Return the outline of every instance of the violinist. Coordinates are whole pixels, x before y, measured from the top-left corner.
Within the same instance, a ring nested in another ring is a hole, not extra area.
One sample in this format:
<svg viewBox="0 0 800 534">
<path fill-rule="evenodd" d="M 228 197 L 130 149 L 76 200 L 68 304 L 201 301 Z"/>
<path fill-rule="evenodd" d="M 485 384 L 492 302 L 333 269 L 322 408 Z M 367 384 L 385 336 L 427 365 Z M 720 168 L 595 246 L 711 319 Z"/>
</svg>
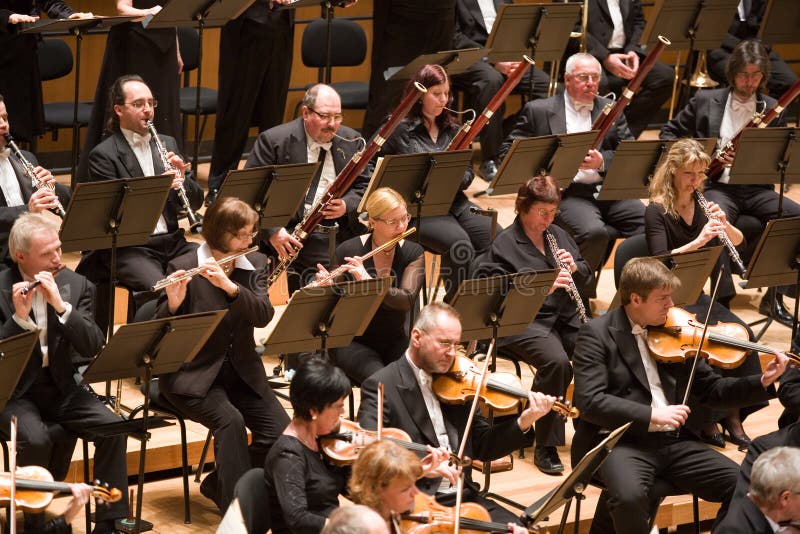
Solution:
<svg viewBox="0 0 800 534">
<path fill-rule="evenodd" d="M 378 418 L 378 383 L 384 384 L 383 426 L 399 428 L 408 433 L 414 442 L 458 450 L 460 442 L 465 434 L 465 428 L 470 409 L 468 405 L 444 405 L 436 398 L 431 385 L 434 374 L 447 372 L 453 364 L 462 333 L 459 315 L 451 306 L 440 302 L 433 302 L 422 309 L 412 329 L 409 347 L 404 356 L 393 362 L 367 379 L 362 385 L 362 398 L 358 414 L 359 423 L 365 428 L 376 429 Z M 486 418 L 476 413 L 467 437 L 465 456 L 486 461 L 499 458 L 528 443 L 533 439 L 533 423 L 550 411 L 556 398 L 531 391 L 528 406 L 518 418 L 490 426 Z M 458 468 L 442 463 L 437 478 L 425 478 L 417 481 L 417 487 L 426 494 L 436 496 L 438 502 L 445 505 L 454 505 L 456 498 L 454 487 Z M 480 495 L 471 479 L 471 467 L 464 469 L 465 484 L 462 497 L 464 502 L 476 502 L 488 510 L 493 521 L 505 524 L 511 522 L 519 524 L 515 516 L 492 501 Z"/>
<path fill-rule="evenodd" d="M 330 519 L 320 534 L 389 534 L 391 531 L 382 517 L 372 509 L 363 505 L 355 505 L 351 506 L 344 506 L 339 508 L 331 514 Z"/>
<path fill-rule="evenodd" d="M 488 218 L 472 212 L 471 208 L 476 206 L 468 200 L 464 192 L 473 181 L 474 173 L 471 167 L 465 170 L 459 190 L 446 215 L 423 217 L 417 240 L 426 249 L 442 255 L 441 275 L 445 281 L 446 302 L 454 295 L 461 281 L 466 278 L 469 265 L 475 255 L 484 252 L 490 245 L 491 222 Z M 445 151 L 460 129 L 458 118 L 447 106 L 452 105 L 451 85 L 445 69 L 438 65 L 424 65 L 406 85 L 403 97 L 415 90 L 414 82 L 422 84 L 428 91 L 412 108 L 383 146 L 379 155 L 404 154 Z"/>
<path fill-rule="evenodd" d="M 361 257 L 405 232 L 409 221 L 407 206 L 401 195 L 390 188 L 381 188 L 374 191 L 367 200 L 366 209 L 368 225 L 373 232 L 346 240 L 336 250 L 338 263 L 349 266 L 348 277 L 358 280 L 389 276 L 393 277 L 392 286 L 363 334 L 354 338 L 349 346 L 339 348 L 334 351 L 336 364 L 358 385 L 369 376 L 402 355 L 408 343 L 408 329 L 409 315 L 424 281 L 424 251 L 420 245 L 408 239 L 402 241 L 362 262 Z M 317 279 L 324 279 L 329 272 L 319 263 Z"/>
<path fill-rule="evenodd" d="M 24 532 L 27 534 L 68 534 L 72 532 L 70 524 L 78 514 L 84 511 L 85 507 L 92 495 L 92 487 L 86 484 L 76 483 L 69 484 L 72 497 L 63 513 L 45 522 L 42 518 L 42 524 L 32 524 L 26 523 Z M 44 514 L 38 514 L 43 517 Z"/>
<path fill-rule="evenodd" d="M 593 524 L 592 532 L 643 533 L 650 531 L 649 522 L 656 510 L 660 495 L 655 495 L 656 479 L 712 502 L 722 502 L 721 516 L 734 492 L 738 467 L 733 461 L 696 440 L 684 427 L 691 408 L 682 403 L 692 363 L 659 363 L 647 348 L 647 328 L 663 325 L 672 306 L 671 293 L 681 283 L 668 268 L 655 258 L 635 258 L 628 262 L 622 272 L 619 285 L 622 307 L 593 320 L 581 329 L 573 357 L 575 380 L 574 400 L 581 413 L 573 440 L 572 461 L 574 466 L 603 434 L 628 422 L 633 423 L 597 472 L 605 487 L 597 509 L 608 508 L 614 526 Z M 699 360 L 690 392 L 702 403 L 716 406 L 745 405 L 768 399 L 776 394 L 772 385 L 782 374 L 788 359 L 781 352 L 770 362 L 762 375 L 743 378 L 725 378 L 715 373 L 703 359 Z"/>
<path fill-rule="evenodd" d="M 708 202 L 708 210 L 713 216 L 710 220 L 700 204 L 698 195 L 702 195 L 705 172 L 710 159 L 698 142 L 691 139 L 680 139 L 672 146 L 662 164 L 658 167 L 650 184 L 650 202 L 645 211 L 645 230 L 651 255 L 659 255 L 692 251 L 706 246 L 719 244 L 720 233 L 724 232 L 732 245 L 739 246 L 743 241 L 743 234 L 728 221 L 725 212 L 714 202 Z M 696 406 L 693 416 L 702 421 L 701 440 L 719 447 L 725 447 L 725 432 L 731 442 L 745 449 L 750 441 L 742 426 L 742 417 L 767 405 L 763 403 L 741 410 L 737 408 L 717 413 L 705 407 Z M 749 340 L 754 338 L 746 323 L 724 306 L 717 302 L 712 303 L 707 295 L 701 294 L 697 302 L 685 309 L 703 318 L 711 304 L 710 322 L 733 322 L 743 325 L 749 333 Z M 746 376 L 760 374 L 761 370 L 760 362 L 756 353 L 750 352 L 744 363 L 732 370 L 719 370 L 723 376 Z M 730 277 L 723 276 L 720 283 L 725 286 L 718 289 L 719 300 L 727 302 L 736 294 Z M 722 249 L 720 262 L 729 274 L 731 264 L 729 250 Z M 717 428 L 717 422 L 721 422 L 724 431 L 721 435 Z"/>
<path fill-rule="evenodd" d="M 567 232 L 553 223 L 558 213 L 561 191 L 553 176 L 534 176 L 520 187 L 515 204 L 517 216 L 513 224 L 498 235 L 491 248 L 485 264 L 498 267 L 501 272 L 508 273 L 553 269 L 557 267 L 556 260 L 560 260 L 567 269 L 562 269 L 537 315 L 522 334 L 501 338 L 497 343 L 506 353 L 537 368 L 532 389 L 557 397 L 565 395 L 573 375 L 570 360 L 581 323 L 576 303 L 567 292 L 571 279 L 582 295 L 593 287 L 594 279 L 591 267 L 581 256 L 579 248 Z M 534 452 L 534 463 L 542 472 L 553 475 L 560 474 L 564 468 L 556 447 L 565 444 L 565 421 L 554 413 L 543 417 L 536 422 L 536 446 Z M 551 246 L 550 237 L 555 239 L 555 247 Z"/>
<path fill-rule="evenodd" d="M 271 319 L 274 312 L 267 294 L 265 282 L 266 257 L 256 251 L 222 264 L 217 262 L 227 256 L 246 251 L 252 244 L 258 224 L 258 214 L 246 203 L 236 198 L 227 197 L 211 205 L 206 212 L 202 233 L 205 243 L 196 249 L 174 259 L 168 268 L 174 278 L 188 270 L 200 267 L 199 273 L 167 286 L 158 304 L 157 317 L 167 317 L 213 310 L 227 310 L 226 314 L 194 359 L 182 365 L 178 371 L 159 377 L 159 392 L 184 415 L 204 425 L 213 432 L 216 470 L 207 476 L 200 485 L 201 494 L 214 501 L 223 515 L 233 497 L 234 486 L 241 475 L 254 466 L 261 466 L 269 450 L 290 420 L 268 384 L 262 361 L 255 350 L 254 329 L 264 327 Z M 252 443 L 248 445 L 247 427 L 252 433 Z"/>
</svg>

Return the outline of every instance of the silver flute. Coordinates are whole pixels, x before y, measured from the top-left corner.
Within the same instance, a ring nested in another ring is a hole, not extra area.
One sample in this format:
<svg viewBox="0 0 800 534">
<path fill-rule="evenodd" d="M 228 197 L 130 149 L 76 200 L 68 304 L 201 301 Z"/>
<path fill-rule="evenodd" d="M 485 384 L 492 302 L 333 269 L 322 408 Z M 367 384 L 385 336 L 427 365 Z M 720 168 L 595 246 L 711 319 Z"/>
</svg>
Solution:
<svg viewBox="0 0 800 534">
<path fill-rule="evenodd" d="M 577 308 L 577 312 L 582 323 L 587 323 L 589 319 L 582 298 L 574 281 L 570 275 L 570 281 L 566 290 L 570 297 L 574 302 Z M 550 231 L 546 230 L 545 235 L 547 243 L 559 269 L 565 269 L 570 271 L 566 264 L 561 261 L 558 256 L 558 252 L 559 248 L 556 239 Z"/>
<path fill-rule="evenodd" d="M 718 237 L 727 250 L 731 260 L 734 265 L 738 270 L 738 274 L 744 274 L 746 269 L 736 248 L 725 231 L 724 231 L 717 235 Z M 712 216 L 707 199 L 702 194 L 699 190 L 695 190 L 694 193 L 698 203 L 706 216 L 710 220 L 718 220 Z"/>
<path fill-rule="evenodd" d="M 55 192 L 55 183 L 48 184 L 39 181 L 36 174 L 35 168 L 31 162 L 26 159 L 19 148 L 14 141 L 11 135 L 5 133 L 4 137 L 7 145 L 11 150 L 20 162 L 26 175 L 30 179 L 33 189 L 38 190 L 45 187 Z M 56 195 L 56 205 L 49 210 L 63 219 L 66 214 L 63 206 Z"/>
<path fill-rule="evenodd" d="M 190 231 L 193 233 L 199 233 L 201 230 L 202 222 L 200 218 L 191 207 L 186 191 L 182 183 L 177 190 L 178 199 L 186 213 L 190 224 Z M 170 162 L 168 158 L 168 154 L 158 134 L 152 121 L 148 120 L 146 123 L 148 129 L 156 145 L 160 157 L 166 173 L 172 172 L 181 174 L 183 169 L 176 169 Z"/>
</svg>

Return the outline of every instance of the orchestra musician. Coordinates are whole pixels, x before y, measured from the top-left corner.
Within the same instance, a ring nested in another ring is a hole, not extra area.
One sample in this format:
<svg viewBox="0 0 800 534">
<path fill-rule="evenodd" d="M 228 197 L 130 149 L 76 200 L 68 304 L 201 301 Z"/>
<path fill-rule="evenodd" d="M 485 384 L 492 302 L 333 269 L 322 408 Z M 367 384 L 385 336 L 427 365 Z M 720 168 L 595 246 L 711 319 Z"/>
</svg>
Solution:
<svg viewBox="0 0 800 534">
<path fill-rule="evenodd" d="M 4 136 L 10 135 L 11 127 L 9 117 L 3 95 L 0 93 L 0 263 L 10 263 L 8 248 L 8 237 L 11 227 L 18 216 L 24 212 L 40 213 L 56 207 L 60 201 L 61 206 L 67 206 L 70 198 L 70 188 L 56 182 L 50 171 L 40 166 L 34 155 L 24 150 L 23 155 L 34 167 L 36 179 L 42 186 L 37 189 L 33 188 L 31 179 L 26 173 L 24 165 L 12 153 Z M 49 187 L 55 186 L 55 191 Z"/>
<path fill-rule="evenodd" d="M 51 19 L 75 19 L 92 18 L 92 13 L 75 12 L 64 0 L 5 0 L 0 5 L 0 94 L 4 94 L 9 107 L 10 120 L 14 125 L 13 135 L 20 140 L 31 142 L 38 136 L 44 133 L 44 118 L 42 88 L 37 57 L 37 47 L 38 39 L 36 33 L 20 34 L 21 24 L 39 21 L 40 11 L 44 11 Z"/>
<path fill-rule="evenodd" d="M 121 490 L 122 500 L 97 509 L 97 522 L 92 534 L 106 534 L 114 531 L 114 520 L 126 517 L 128 510 L 127 491 L 126 438 L 123 434 L 107 437 L 94 434 L 90 429 L 96 426 L 121 421 L 89 390 L 78 386 L 76 381 L 77 365 L 90 362 L 102 349 L 105 337 L 93 320 L 92 311 L 95 298 L 94 286 L 82 276 L 66 268 L 61 269 L 56 277 L 53 273 L 61 263 L 62 256 L 57 224 L 42 214 L 22 213 L 15 222 L 9 236 L 10 254 L 16 265 L 0 273 L 0 337 L 5 338 L 28 331 L 39 331 L 39 339 L 8 403 L 0 415 L 0 434 L 7 440 L 12 415 L 18 417 L 18 447 L 19 465 L 45 465 L 61 477 L 66 475 L 72 456 L 74 436 L 67 447 L 63 437 L 56 439 L 48 433 L 48 423 L 57 423 L 71 435 L 94 441 L 94 477 Z M 41 283 L 33 289 L 23 293 L 33 280 Z"/>
<path fill-rule="evenodd" d="M 498 269 L 504 274 L 557 268 L 557 259 L 567 268 L 562 269 L 538 313 L 522 334 L 498 339 L 498 345 L 505 354 L 534 366 L 537 370 L 531 389 L 556 397 L 565 395 L 572 378 L 571 357 L 582 321 L 576 307 L 567 290 L 571 279 L 582 295 L 594 285 L 593 271 L 579 253 L 578 247 L 567 232 L 553 223 L 558 211 L 561 192 L 553 176 L 534 176 L 519 188 L 515 204 L 516 217 L 513 224 L 500 233 L 492 245 L 486 261 L 490 270 Z M 554 412 L 536 420 L 536 446 L 534 452 L 534 463 L 542 472 L 553 475 L 560 474 L 564 468 L 556 447 L 565 445 L 565 421 Z M 548 240 L 547 233 L 555 238 L 558 247 L 556 258 Z"/>
<path fill-rule="evenodd" d="M 476 206 L 469 201 L 463 191 L 470 185 L 475 175 L 470 166 L 465 170 L 460 187 L 447 215 L 424 217 L 418 230 L 418 242 L 427 249 L 442 255 L 442 265 L 440 271 L 445 282 L 446 293 L 445 300 L 449 300 L 455 294 L 461 281 L 466 278 L 469 264 L 476 255 L 482 253 L 488 248 L 491 229 L 491 219 L 472 212 L 471 208 Z M 424 65 L 405 86 L 403 97 L 414 91 L 414 82 L 420 83 L 429 90 L 412 108 L 383 146 L 379 155 L 404 154 L 445 150 L 459 131 L 460 125 L 454 112 L 446 107 L 452 104 L 449 77 L 440 65 Z"/>
<path fill-rule="evenodd" d="M 714 218 L 708 218 L 696 195 L 702 194 L 705 172 L 710 159 L 699 142 L 692 139 L 680 139 L 671 147 L 665 159 L 655 172 L 650 184 L 650 202 L 645 211 L 645 228 L 650 255 L 659 255 L 679 253 L 720 244 L 719 235 L 724 231 L 733 246 L 741 244 L 744 238 L 741 232 L 728 221 L 724 212 L 713 202 L 708 202 L 708 209 Z M 699 417 L 703 424 L 699 435 L 703 441 L 719 447 L 725 447 L 725 433 L 733 444 L 745 448 L 751 443 L 742 426 L 742 418 L 756 409 L 764 407 L 767 403 L 760 403 L 745 409 L 735 408 L 719 413 L 699 405 L 693 407 L 693 417 Z M 701 294 L 697 302 L 684 308 L 704 319 L 711 304 L 710 323 L 725 322 L 742 324 L 748 331 L 752 342 L 753 335 L 746 323 L 727 308 L 716 301 L 712 303 L 707 294 Z M 761 374 L 760 360 L 755 352 L 751 352 L 742 365 L 730 370 L 717 370 L 724 376 L 744 376 Z M 733 287 L 720 287 L 717 291 L 718 300 L 722 300 L 722 295 L 726 293 L 729 300 L 736 293 Z M 730 273 L 730 253 L 726 250 L 722 250 L 720 260 L 726 271 Z M 719 432 L 716 422 L 722 422 L 723 433 Z M 730 277 L 722 277 L 721 283 L 730 282 Z"/>
<path fill-rule="evenodd" d="M 659 136 L 663 139 L 675 139 L 683 137 L 708 138 L 719 138 L 718 147 L 722 147 L 729 141 L 758 113 L 762 113 L 776 105 L 776 100 L 762 93 L 770 76 L 770 61 L 763 45 L 755 41 L 742 41 L 733 51 L 728 60 L 725 72 L 730 88 L 698 91 L 683 110 L 662 128 Z M 708 200 L 717 204 L 733 225 L 741 214 L 749 214 L 761 221 L 783 216 L 800 216 L 800 205 L 788 198 L 783 199 L 783 214 L 778 214 L 779 195 L 772 184 L 730 184 L 728 168 L 717 181 L 709 181 L 704 194 Z M 772 307 L 775 288 L 769 288 L 760 302 L 759 312 L 791 327 L 793 317 L 783 305 L 781 294 L 786 292 L 788 288 L 781 288 Z M 771 125 L 785 126 L 785 118 L 781 114 Z M 725 160 L 729 166 L 732 161 L 732 157 Z"/>
<path fill-rule="evenodd" d="M 265 280 L 266 258 L 255 251 L 223 264 L 218 263 L 222 258 L 248 250 L 257 232 L 258 215 L 249 205 L 234 197 L 227 197 L 207 208 L 203 227 L 204 245 L 174 259 L 169 266 L 172 277 L 177 277 L 190 269 L 200 267 L 199 274 L 167 286 L 159 301 L 156 317 L 166 317 L 213 310 L 227 310 L 226 314 L 195 358 L 184 364 L 178 371 L 160 376 L 159 392 L 185 416 L 208 427 L 214 435 L 216 471 L 208 475 L 201 485 L 201 494 L 215 501 L 223 515 L 232 498 L 236 481 L 251 467 L 263 465 L 267 452 L 290 420 L 268 384 L 262 361 L 255 350 L 254 329 L 264 327 L 272 318 L 274 311 L 267 295 Z M 252 440 L 249 448 L 246 429 L 250 429 Z"/>
<path fill-rule="evenodd" d="M 641 233 L 643 226 L 644 206 L 641 201 L 632 199 L 609 201 L 597 201 L 595 196 L 603 179 L 603 173 L 609 166 L 615 149 L 621 140 L 633 138 L 627 126 L 625 117 L 621 114 L 614 126 L 603 140 L 600 151 L 593 149 L 589 151 L 573 181 L 564 193 L 556 223 L 568 231 L 580 248 L 581 255 L 593 270 L 597 269 L 604 260 L 610 237 L 606 225 L 614 227 L 625 237 Z M 548 135 L 589 131 L 593 122 L 610 101 L 597 95 L 598 85 L 601 79 L 601 65 L 592 55 L 579 53 L 571 56 L 566 62 L 564 78 L 565 92 L 546 99 L 528 102 L 523 108 L 511 133 L 504 143 L 501 152 L 504 157 L 514 139 Z"/>
<path fill-rule="evenodd" d="M 400 194 L 390 188 L 379 188 L 370 195 L 365 206 L 368 224 L 373 232 L 349 239 L 336 248 L 337 263 L 348 266 L 349 276 L 357 280 L 392 276 L 392 286 L 378 309 L 363 334 L 354 338 L 350 345 L 334 349 L 335 363 L 358 385 L 373 373 L 400 357 L 408 346 L 408 326 L 410 314 L 424 281 L 424 252 L 421 246 L 405 238 L 390 248 L 362 261 L 361 257 L 405 232 L 409 221 L 406 203 Z M 317 280 L 325 278 L 329 272 L 320 264 Z"/>
<path fill-rule="evenodd" d="M 330 519 L 324 528 L 322 529 L 321 534 L 350 534 L 354 533 L 369 534 L 389 534 L 391 531 L 384 520 L 375 511 L 365 505 L 342 506 L 336 510 L 331 514 Z"/>
<path fill-rule="evenodd" d="M 295 249 L 301 249 L 299 254 L 287 272 L 290 294 L 315 278 L 317 263 L 328 267 L 330 263 L 327 231 L 320 227 L 302 243 L 291 234 L 293 228 L 297 225 L 361 147 L 359 135 L 356 131 L 344 125 L 340 97 L 332 87 L 318 83 L 307 90 L 302 101 L 302 117 L 267 130 L 259 135 L 244 168 L 262 166 L 322 162 L 306 195 L 304 203 L 286 228 L 270 228 L 266 230 L 266 237 L 272 250 L 279 257 L 290 256 Z M 356 222 L 355 213 L 369 181 L 370 171 L 367 167 L 342 198 L 333 199 L 324 210 L 325 220 L 323 226 L 339 225 L 335 242 L 340 243 L 363 232 L 363 226 Z"/>
<path fill-rule="evenodd" d="M 465 435 L 465 428 L 470 409 L 470 405 L 448 405 L 440 403 L 432 389 L 433 375 L 448 371 L 454 362 L 462 332 L 460 318 L 456 310 L 443 302 L 433 302 L 424 307 L 419 314 L 412 330 L 410 343 L 406 354 L 365 380 L 361 389 L 362 398 L 358 413 L 358 422 L 366 429 L 375 430 L 378 424 L 378 384 L 384 385 L 383 426 L 401 429 L 408 433 L 414 442 L 456 450 Z M 476 412 L 464 449 L 465 456 L 486 461 L 500 458 L 533 440 L 533 423 L 549 412 L 556 398 L 537 392 L 530 392 L 528 398 L 529 404 L 519 417 L 490 425 L 485 417 Z M 435 477 L 420 479 L 416 486 L 424 493 L 435 496 L 439 503 L 450 506 L 455 503 L 456 467 L 443 463 Z M 520 524 L 518 518 L 492 501 L 480 495 L 471 478 L 471 467 L 464 467 L 463 502 L 475 502 L 487 509 L 495 522 Z"/>
<path fill-rule="evenodd" d="M 581 329 L 573 356 L 575 379 L 574 401 L 581 413 L 573 440 L 572 461 L 574 466 L 604 433 L 631 421 L 631 425 L 597 472 L 606 489 L 602 493 L 591 532 L 641 533 L 650 531 L 649 520 L 655 512 L 659 497 L 655 481 L 660 480 L 711 502 L 722 502 L 721 516 L 734 492 L 738 467 L 733 461 L 696 440 L 684 427 L 691 409 L 682 402 L 692 362 L 660 363 L 649 352 L 646 339 L 648 327 L 663 325 L 672 306 L 671 294 L 681 281 L 656 258 L 633 258 L 623 269 L 618 286 L 623 306 L 589 322 Z M 770 362 L 762 375 L 743 378 L 722 378 L 702 358 L 697 365 L 690 392 L 702 403 L 715 406 L 745 405 L 768 399 L 775 394 L 772 384 L 783 374 L 788 358 L 781 352 Z M 598 525 L 599 511 L 607 507 L 614 525 Z"/>
<path fill-rule="evenodd" d="M 41 517 L 41 524 L 35 524 L 27 520 L 30 514 L 26 514 L 25 533 L 42 534 L 69 534 L 72 532 L 71 523 L 79 513 L 83 512 L 87 503 L 92 495 L 92 487 L 86 484 L 77 483 L 68 484 L 72 497 L 69 503 L 63 513 L 51 519 L 44 521 L 44 514 L 35 514 Z M 4 527 L 4 521 L 0 518 L 0 527 Z"/>
</svg>

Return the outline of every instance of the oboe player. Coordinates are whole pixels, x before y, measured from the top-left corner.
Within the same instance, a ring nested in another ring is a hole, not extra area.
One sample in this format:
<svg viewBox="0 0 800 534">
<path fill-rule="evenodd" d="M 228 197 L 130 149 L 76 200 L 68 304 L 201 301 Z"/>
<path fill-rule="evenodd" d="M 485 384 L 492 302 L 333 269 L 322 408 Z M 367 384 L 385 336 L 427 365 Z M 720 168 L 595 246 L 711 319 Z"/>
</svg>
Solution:
<svg viewBox="0 0 800 534">
<path fill-rule="evenodd" d="M 160 376 L 159 391 L 182 413 L 209 428 L 214 434 L 216 470 L 204 479 L 200 488 L 202 494 L 215 502 L 223 514 L 232 499 L 234 484 L 251 467 L 263 465 L 268 451 L 290 420 L 268 385 L 263 363 L 255 351 L 254 328 L 267 326 L 274 312 L 268 297 L 265 274 L 266 257 L 256 252 L 238 257 L 235 261 L 220 265 L 217 260 L 249 248 L 256 234 L 258 215 L 250 206 L 238 199 L 227 197 L 217 201 L 207 210 L 203 228 L 205 243 L 195 250 L 183 254 L 170 263 L 170 270 L 175 277 L 197 266 L 206 267 L 197 275 L 166 287 L 159 301 L 157 317 L 165 317 L 214 310 L 227 310 L 227 314 L 195 358 L 181 367 L 177 372 Z M 252 442 L 248 449 L 246 426 L 252 433 Z"/>
<path fill-rule="evenodd" d="M 495 240 L 484 263 L 505 273 L 547 270 L 557 268 L 557 259 L 564 265 L 537 315 L 522 334 L 499 339 L 498 345 L 508 354 L 537 368 L 532 390 L 555 396 L 563 396 L 573 376 L 570 361 L 581 323 L 576 304 L 567 291 L 571 280 L 582 295 L 594 284 L 593 270 L 581 256 L 578 246 L 567 232 L 552 223 L 558 213 L 562 192 L 552 176 L 535 176 L 520 187 L 515 204 L 517 216 L 513 224 L 500 233 Z M 556 448 L 565 444 L 565 421 L 553 413 L 544 416 L 536 422 L 536 441 L 534 463 L 542 472 L 553 475 L 561 473 L 564 468 Z M 554 240 L 554 245 L 548 242 L 548 233 Z"/>
<path fill-rule="evenodd" d="M 12 154 L 6 138 L 10 133 L 11 126 L 4 98 L 0 94 L 0 262 L 8 263 L 8 236 L 12 225 L 19 215 L 24 212 L 40 213 L 53 208 L 60 202 L 63 206 L 67 206 L 70 196 L 69 188 L 56 182 L 50 171 L 38 165 L 37 160 L 34 155 L 26 151 L 22 151 L 23 157 L 33 166 L 36 179 L 40 184 L 48 187 L 33 188 L 31 177 L 26 174 L 25 165 L 19 158 Z M 55 192 L 50 188 L 50 184 L 55 184 Z"/>
</svg>

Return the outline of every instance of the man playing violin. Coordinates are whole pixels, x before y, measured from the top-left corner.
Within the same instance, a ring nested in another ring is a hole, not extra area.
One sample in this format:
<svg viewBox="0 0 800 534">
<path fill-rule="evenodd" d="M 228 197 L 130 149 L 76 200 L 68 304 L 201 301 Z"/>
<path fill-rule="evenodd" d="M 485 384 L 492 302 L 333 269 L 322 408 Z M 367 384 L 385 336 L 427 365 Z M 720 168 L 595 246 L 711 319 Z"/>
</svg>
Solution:
<svg viewBox="0 0 800 534">
<path fill-rule="evenodd" d="M 58 480 L 66 476 L 74 445 L 74 436 L 65 447 L 66 436 L 53 437 L 50 424 L 56 423 L 67 432 L 95 442 L 94 476 L 121 491 L 122 500 L 97 509 L 97 523 L 93 534 L 113 532 L 115 519 L 126 517 L 128 509 L 127 492 L 126 439 L 124 435 L 102 437 L 90 432 L 91 427 L 120 420 L 89 391 L 78 386 L 76 380 L 81 380 L 76 365 L 90 362 L 102 348 L 105 338 L 93 319 L 92 310 L 95 298 L 95 287 L 83 277 L 68 269 L 62 269 L 57 276 L 52 275 L 61 263 L 61 245 L 56 224 L 41 214 L 24 213 L 18 218 L 11 230 L 9 240 L 11 256 L 17 265 L 0 273 L 0 338 L 6 338 L 27 331 L 39 330 L 39 341 L 19 380 L 10 400 L 0 415 L 0 434 L 7 438 L 11 417 L 16 415 L 19 421 L 19 465 L 49 466 Z M 41 282 L 33 290 L 22 293 L 34 281 Z"/>
<path fill-rule="evenodd" d="M 633 423 L 598 471 L 598 476 L 605 486 L 591 532 L 649 533 L 649 523 L 661 498 L 676 487 L 682 492 L 691 492 L 708 501 L 724 503 L 721 510 L 725 510 L 734 490 L 739 467 L 733 461 L 702 444 L 683 427 L 691 410 L 682 401 L 692 363 L 659 363 L 647 349 L 647 328 L 663 325 L 673 304 L 671 294 L 681 283 L 668 268 L 655 258 L 635 258 L 627 263 L 620 277 L 619 290 L 623 307 L 591 321 L 581 329 L 573 357 L 575 380 L 574 400 L 581 413 L 573 441 L 572 455 L 573 465 L 596 443 L 601 435 L 628 422 Z M 772 384 L 783 374 L 788 358 L 781 352 L 767 367 L 763 374 L 741 378 L 724 378 L 713 371 L 705 361 L 699 360 L 690 392 L 702 403 L 717 406 L 747 405 L 776 395 Z M 607 505 L 614 526 L 599 524 Z"/>
<path fill-rule="evenodd" d="M 465 427 L 470 409 L 470 405 L 445 405 L 440 403 L 431 388 L 434 375 L 447 372 L 455 362 L 456 348 L 461 340 L 462 330 L 459 314 L 447 304 L 435 302 L 423 308 L 413 326 L 409 348 L 404 355 L 364 381 L 361 389 L 362 397 L 358 415 L 359 424 L 368 429 L 376 429 L 378 417 L 378 384 L 384 384 L 383 425 L 402 429 L 408 433 L 414 442 L 458 451 L 461 440 L 465 438 Z M 521 446 L 529 444 L 533 438 L 533 423 L 551 410 L 556 398 L 536 392 L 530 392 L 528 407 L 515 419 L 490 426 L 486 419 L 477 412 L 470 428 L 464 453 L 468 457 L 488 461 L 503 457 Z M 418 481 L 417 486 L 422 492 L 436 496 L 440 504 L 451 505 L 455 503 L 455 487 L 458 469 L 443 462 L 439 469 L 440 478 L 425 478 Z M 518 523 L 518 519 L 503 508 L 480 495 L 471 480 L 471 468 L 464 468 L 465 485 L 463 502 L 477 502 L 489 510 L 493 521 L 504 523 Z"/>
</svg>

